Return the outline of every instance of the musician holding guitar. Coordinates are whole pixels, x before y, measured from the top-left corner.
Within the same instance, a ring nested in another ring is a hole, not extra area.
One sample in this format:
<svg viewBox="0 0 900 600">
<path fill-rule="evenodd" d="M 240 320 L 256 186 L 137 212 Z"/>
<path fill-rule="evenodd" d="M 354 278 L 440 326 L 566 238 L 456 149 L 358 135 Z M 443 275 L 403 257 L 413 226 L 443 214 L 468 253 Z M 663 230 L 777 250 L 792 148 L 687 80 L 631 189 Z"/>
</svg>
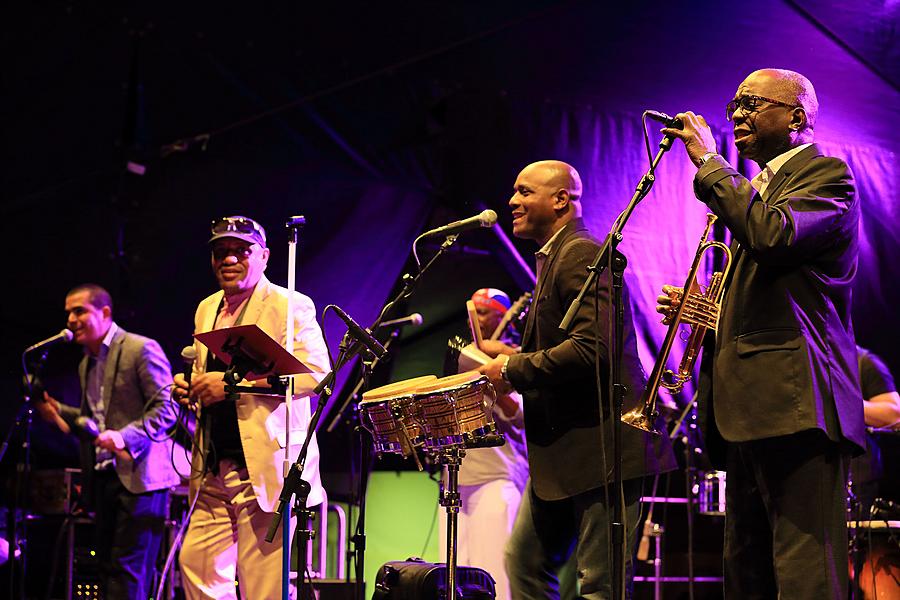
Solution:
<svg viewBox="0 0 900 600">
<path fill-rule="evenodd" d="M 509 582 L 504 565 L 504 549 L 514 524 L 528 472 L 521 395 L 514 392 L 498 396 L 494 409 L 494 420 L 507 442 L 501 447 L 468 449 L 459 472 L 459 488 L 461 500 L 458 533 L 458 564 L 484 568 L 495 580 L 498 600 L 510 598 Z M 481 352 L 501 343 L 509 352 L 518 347 L 518 334 L 512 326 L 525 314 L 532 294 L 525 294 L 512 306 L 508 295 L 494 287 L 476 290 L 468 304 L 474 343 L 456 350 L 460 352 L 459 365 L 466 365 L 467 360 L 486 361 L 490 358 Z M 446 548 L 445 527 L 442 522 L 440 548 Z M 441 518 L 445 519 L 445 513 L 440 511 Z"/>
</svg>

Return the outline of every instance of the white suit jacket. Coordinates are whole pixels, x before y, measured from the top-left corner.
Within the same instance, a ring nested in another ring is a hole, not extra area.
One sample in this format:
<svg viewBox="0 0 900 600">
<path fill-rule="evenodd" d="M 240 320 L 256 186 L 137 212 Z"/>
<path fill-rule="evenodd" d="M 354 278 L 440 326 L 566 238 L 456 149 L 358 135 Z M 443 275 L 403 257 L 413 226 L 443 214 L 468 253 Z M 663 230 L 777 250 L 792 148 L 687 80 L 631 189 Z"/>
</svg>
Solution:
<svg viewBox="0 0 900 600">
<path fill-rule="evenodd" d="M 260 507 L 267 512 L 274 512 L 282 487 L 287 425 L 285 399 L 253 394 L 241 394 L 236 402 L 239 432 L 249 475 Z M 314 371 L 313 376 L 318 382 L 329 368 L 327 348 L 316 318 L 315 306 L 308 296 L 295 292 L 293 305 L 294 319 L 294 355 Z M 240 325 L 256 324 L 284 347 L 286 343 L 286 326 L 288 290 L 271 283 L 263 276 L 252 293 L 241 320 Z M 311 416 L 309 390 L 297 384 L 292 405 L 292 418 L 288 459 L 295 461 L 305 438 Z M 319 453 L 317 443 L 313 436 L 302 476 L 312 487 L 307 505 L 314 506 L 325 500 L 319 474 Z M 212 330 L 224 293 L 219 291 L 204 299 L 198 306 L 195 317 L 195 334 Z M 202 439 L 202 427 L 198 427 L 193 456 L 194 476 L 191 481 L 191 500 L 196 495 L 202 477 L 196 476 L 203 465 L 201 453 L 206 441 Z M 193 372 L 195 376 L 205 371 L 209 349 L 195 340 L 197 354 Z M 245 380 L 242 385 L 251 384 Z"/>
</svg>

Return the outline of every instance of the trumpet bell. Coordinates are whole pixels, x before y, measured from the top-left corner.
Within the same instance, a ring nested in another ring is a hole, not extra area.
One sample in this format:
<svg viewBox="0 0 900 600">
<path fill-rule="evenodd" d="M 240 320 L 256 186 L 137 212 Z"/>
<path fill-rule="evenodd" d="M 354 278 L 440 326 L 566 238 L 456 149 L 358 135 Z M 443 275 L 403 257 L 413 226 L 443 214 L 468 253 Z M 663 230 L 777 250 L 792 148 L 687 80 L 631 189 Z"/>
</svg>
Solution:
<svg viewBox="0 0 900 600">
<path fill-rule="evenodd" d="M 630 426 L 655 435 L 659 435 L 663 432 L 656 428 L 655 424 L 658 413 L 655 411 L 650 412 L 645 410 L 647 405 L 636 407 L 622 415 L 621 421 Z"/>
</svg>

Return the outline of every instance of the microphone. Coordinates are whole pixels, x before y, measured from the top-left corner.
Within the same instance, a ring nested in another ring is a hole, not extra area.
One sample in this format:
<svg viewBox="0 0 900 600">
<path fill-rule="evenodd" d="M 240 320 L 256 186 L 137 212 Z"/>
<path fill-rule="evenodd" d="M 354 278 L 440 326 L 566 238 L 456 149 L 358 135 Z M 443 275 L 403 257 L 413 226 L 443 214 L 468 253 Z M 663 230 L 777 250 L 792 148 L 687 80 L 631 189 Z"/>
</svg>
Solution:
<svg viewBox="0 0 900 600">
<path fill-rule="evenodd" d="M 664 113 L 652 110 L 644 110 L 644 115 L 655 121 L 662 123 L 668 128 L 675 129 L 683 129 L 683 122 L 679 119 L 668 115 Z"/>
<path fill-rule="evenodd" d="M 197 352 L 194 346 L 185 346 L 181 352 L 181 356 L 184 362 L 183 375 L 188 385 L 188 388 L 190 388 L 193 366 L 197 356 Z"/>
<path fill-rule="evenodd" d="M 382 322 L 379 326 L 379 328 L 388 327 L 400 327 L 408 325 L 413 326 L 420 326 L 425 321 L 420 313 L 414 313 L 404 317 Z"/>
<path fill-rule="evenodd" d="M 26 354 L 35 350 L 51 346 L 60 343 L 67 343 L 72 341 L 74 334 L 68 329 L 63 329 L 57 334 L 26 348 L 24 352 Z"/>
<path fill-rule="evenodd" d="M 491 227 L 497 222 L 497 212 L 488 209 L 483 211 L 477 215 L 430 230 L 421 235 L 420 237 L 439 235 L 443 235 L 448 236 L 460 233 L 460 232 L 481 227 Z"/>
<path fill-rule="evenodd" d="M 335 312 L 347 326 L 351 336 L 371 351 L 377 358 L 381 359 L 386 355 L 387 351 L 379 341 L 373 337 L 370 331 L 361 327 L 345 312 L 340 307 L 333 305 Z"/>
<path fill-rule="evenodd" d="M 99 428 L 96 422 L 92 419 L 86 416 L 78 416 L 75 420 L 71 430 L 80 438 L 88 442 L 95 440 L 100 434 Z"/>
</svg>

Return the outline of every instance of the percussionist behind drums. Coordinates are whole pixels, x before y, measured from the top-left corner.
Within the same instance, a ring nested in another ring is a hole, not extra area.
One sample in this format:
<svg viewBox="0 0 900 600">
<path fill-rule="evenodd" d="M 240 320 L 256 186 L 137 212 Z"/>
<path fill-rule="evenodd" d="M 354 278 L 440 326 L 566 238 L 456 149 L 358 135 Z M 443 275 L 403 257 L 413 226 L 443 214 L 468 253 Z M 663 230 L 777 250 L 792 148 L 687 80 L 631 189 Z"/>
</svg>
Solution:
<svg viewBox="0 0 900 600">
<path fill-rule="evenodd" d="M 510 598 L 509 582 L 504 565 L 504 549 L 514 523 L 528 474 L 521 395 L 515 392 L 507 395 L 498 395 L 493 411 L 496 426 L 507 442 L 499 447 L 468 449 L 459 471 L 459 487 L 461 502 L 458 527 L 458 564 L 484 568 L 495 580 L 498 600 Z M 511 306 L 510 298 L 503 291 L 492 288 L 484 288 L 476 291 L 471 298 L 477 313 L 477 325 L 483 340 L 498 339 L 510 347 L 518 344 L 516 331 L 507 325 L 516 319 L 504 319 Z M 441 510 L 440 547 L 446 552 L 446 514 Z M 498 327 L 504 328 L 499 337 L 493 336 Z"/>
</svg>

